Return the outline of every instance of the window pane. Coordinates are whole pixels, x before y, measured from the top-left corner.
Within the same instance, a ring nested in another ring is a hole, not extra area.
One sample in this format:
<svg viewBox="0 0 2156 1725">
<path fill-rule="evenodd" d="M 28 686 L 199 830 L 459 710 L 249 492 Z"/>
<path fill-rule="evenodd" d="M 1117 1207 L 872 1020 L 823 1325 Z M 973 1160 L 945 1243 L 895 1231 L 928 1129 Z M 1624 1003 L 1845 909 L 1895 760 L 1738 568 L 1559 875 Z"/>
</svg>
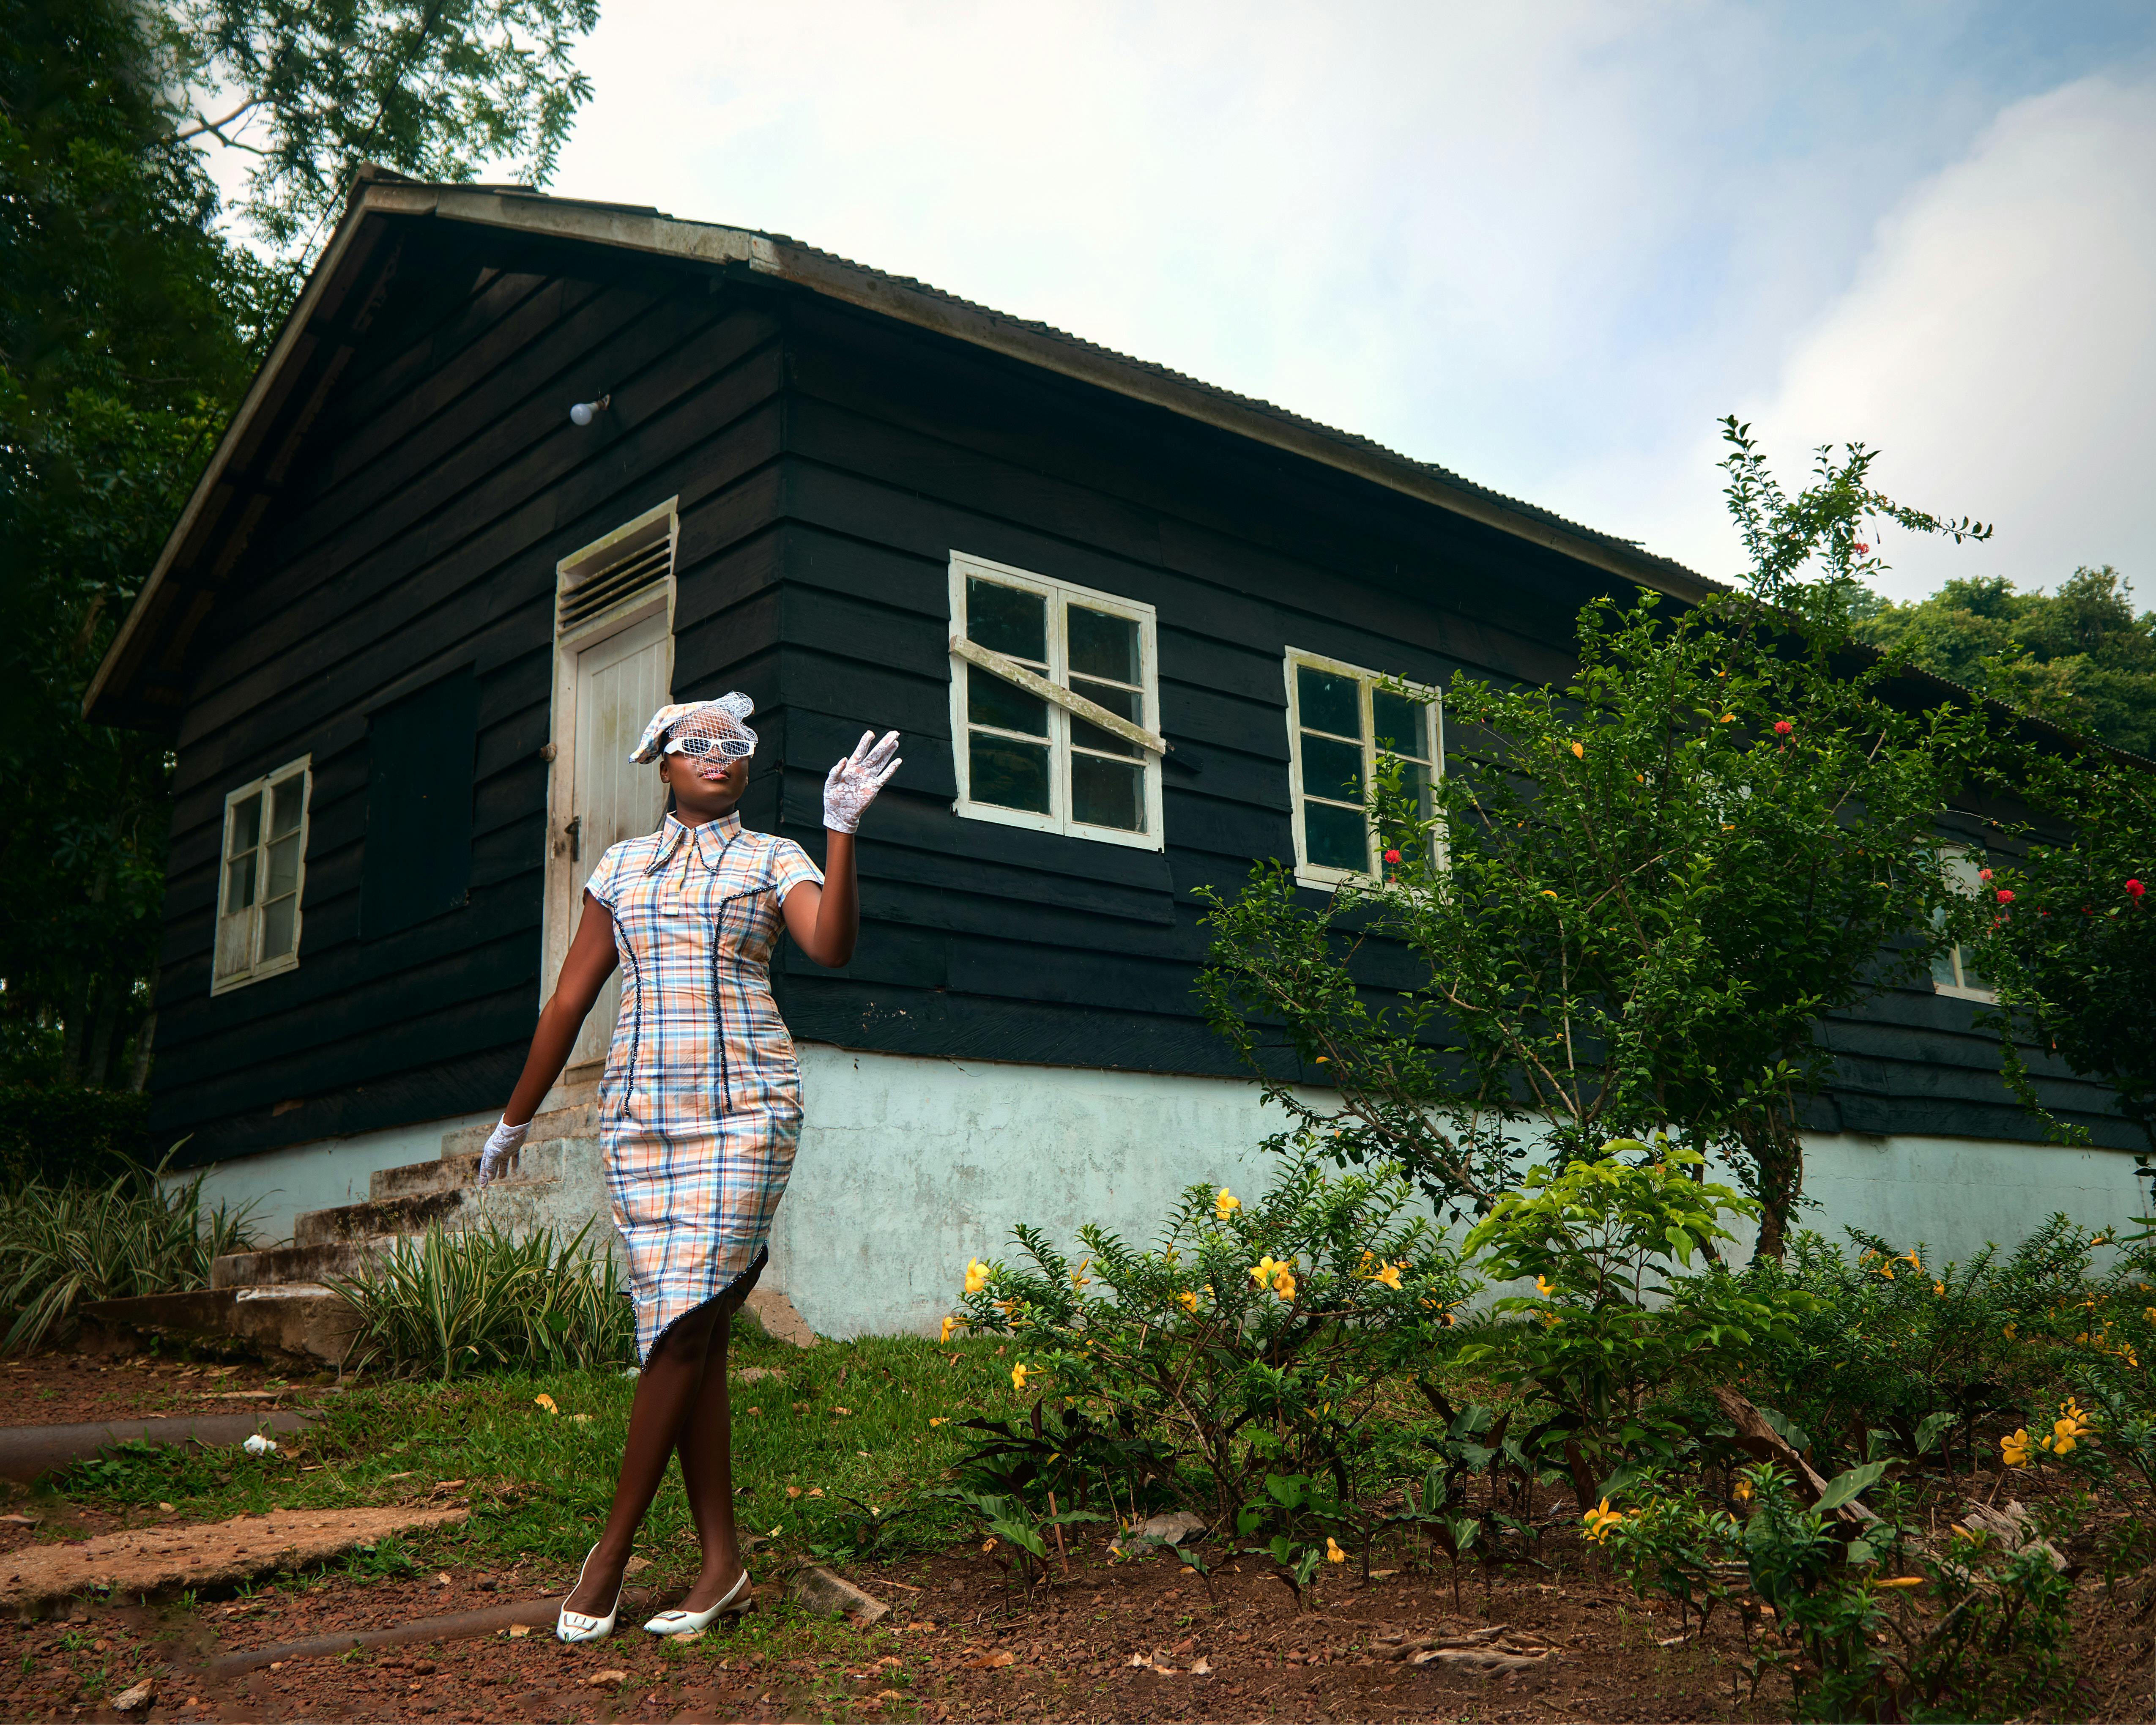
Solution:
<svg viewBox="0 0 2156 1725">
<path fill-rule="evenodd" d="M 295 894 L 266 903 L 262 912 L 264 930 L 261 957 L 264 960 L 285 956 L 292 951 L 298 898 Z"/>
<path fill-rule="evenodd" d="M 226 855 L 234 857 L 253 851 L 260 840 L 261 796 L 258 793 L 246 798 L 234 806 L 232 814 L 230 843 Z"/>
<path fill-rule="evenodd" d="M 255 920 L 250 911 L 221 917 L 218 925 L 214 974 L 222 978 L 248 968 L 251 962 L 249 947 Z"/>
<path fill-rule="evenodd" d="M 1071 758 L 1072 820 L 1083 824 L 1135 832 L 1143 830 L 1142 768 L 1083 754 L 1074 754 Z"/>
<path fill-rule="evenodd" d="M 977 667 L 968 667 L 968 716 L 972 722 L 1045 737 L 1048 732 L 1048 703 Z"/>
<path fill-rule="evenodd" d="M 1142 696 L 1139 692 L 1074 677 L 1070 685 L 1074 692 L 1133 722 L 1141 723 Z M 1141 752 L 1139 747 L 1074 716 L 1070 726 L 1073 746 L 1133 757 Z"/>
<path fill-rule="evenodd" d="M 969 795 L 973 801 L 1044 814 L 1050 812 L 1049 752 L 1045 745 L 1035 746 L 976 732 L 969 732 Z"/>
<path fill-rule="evenodd" d="M 1378 747 L 1426 762 L 1430 755 L 1427 705 L 1410 701 L 1381 689 L 1373 689 L 1373 716 Z"/>
<path fill-rule="evenodd" d="M 1041 595 L 970 577 L 967 587 L 968 639 L 1009 656 L 1046 665 L 1045 599 Z"/>
<path fill-rule="evenodd" d="M 1139 629 L 1136 621 L 1070 604 L 1067 610 L 1069 669 L 1073 672 L 1134 685 L 1140 683 Z"/>
<path fill-rule="evenodd" d="M 1305 803 L 1305 837 L 1308 860 L 1311 865 L 1368 872 L 1369 865 L 1368 825 L 1361 811 L 1308 801 Z"/>
<path fill-rule="evenodd" d="M 1362 733 L 1358 689 L 1356 680 L 1306 666 L 1297 667 L 1297 695 L 1300 725 L 1304 728 L 1324 731 L 1342 737 L 1360 739 Z"/>
<path fill-rule="evenodd" d="M 1418 819 L 1428 819 L 1432 812 L 1429 768 L 1418 762 L 1403 760 L 1400 764 L 1400 789 L 1408 797 Z"/>
<path fill-rule="evenodd" d="M 300 848 L 300 834 L 294 833 L 272 843 L 268 850 L 267 882 L 264 890 L 264 899 L 273 899 L 294 891 L 297 887 Z"/>
<path fill-rule="evenodd" d="M 1319 738 L 1306 733 L 1301 739 L 1302 788 L 1306 793 L 1335 798 L 1359 800 L 1363 796 L 1363 756 L 1359 746 Z"/>
<path fill-rule="evenodd" d="M 223 912 L 229 916 L 252 906 L 254 901 L 257 856 L 255 852 L 252 850 L 228 864 Z"/>
<path fill-rule="evenodd" d="M 305 788 L 305 773 L 295 773 L 273 788 L 270 836 L 274 838 L 295 832 L 300 824 Z"/>
<path fill-rule="evenodd" d="M 1992 986 L 1976 969 L 1971 962 L 1966 949 L 1957 947 L 1953 954 L 1961 972 L 1961 985 L 1970 989 L 1989 989 Z"/>
</svg>

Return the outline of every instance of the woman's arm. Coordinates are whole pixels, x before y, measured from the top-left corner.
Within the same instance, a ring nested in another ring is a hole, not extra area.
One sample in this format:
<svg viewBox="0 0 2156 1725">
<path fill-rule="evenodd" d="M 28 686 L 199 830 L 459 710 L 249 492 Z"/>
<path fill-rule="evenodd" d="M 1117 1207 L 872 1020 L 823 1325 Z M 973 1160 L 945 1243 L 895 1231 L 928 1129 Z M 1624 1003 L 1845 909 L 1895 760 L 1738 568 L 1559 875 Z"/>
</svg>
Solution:
<svg viewBox="0 0 2156 1725">
<path fill-rule="evenodd" d="M 810 882 L 795 886 L 783 902 L 782 910 L 788 932 L 805 955 L 820 965 L 834 968 L 846 964 L 853 955 L 858 938 L 860 922 L 854 834 L 827 829 L 826 880 L 821 888 Z"/>
<path fill-rule="evenodd" d="M 542 1011 L 525 1066 L 503 1115 L 504 1122 L 513 1127 L 527 1124 L 565 1065 L 587 1016 L 618 962 L 611 913 L 587 891 L 579 926 L 562 968 L 554 993 Z"/>
</svg>

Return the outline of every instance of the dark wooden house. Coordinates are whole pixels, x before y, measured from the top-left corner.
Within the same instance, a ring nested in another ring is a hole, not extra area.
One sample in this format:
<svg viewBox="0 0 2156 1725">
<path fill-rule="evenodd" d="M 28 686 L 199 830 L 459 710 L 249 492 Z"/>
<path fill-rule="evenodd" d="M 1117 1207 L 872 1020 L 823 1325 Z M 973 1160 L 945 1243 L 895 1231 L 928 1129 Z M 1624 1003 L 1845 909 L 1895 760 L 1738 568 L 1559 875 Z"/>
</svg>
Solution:
<svg viewBox="0 0 2156 1725">
<path fill-rule="evenodd" d="M 1537 681 L 1563 673 L 1580 604 L 1630 583 L 1691 600 L 1711 589 L 1681 567 L 1351 435 L 776 236 L 502 187 L 425 185 L 367 174 L 298 307 L 224 438 L 88 696 L 90 717 L 168 737 L 178 759 L 153 1084 L 157 1128 L 280 1219 L 501 1106 L 593 862 L 658 812 L 650 775 L 624 757 L 652 706 L 739 687 L 755 698 L 762 739 L 744 818 L 820 850 L 821 776 L 867 726 L 904 732 L 906 766 L 864 832 L 864 937 L 844 973 L 784 960 L 780 1004 L 803 1050 L 810 1113 L 778 1274 L 820 1328 L 920 1321 L 968 1250 L 987 1250 L 1014 1214 L 1064 1226 L 1090 1213 L 1148 1226 L 1164 1194 L 1247 1153 L 1259 1123 L 1191 994 L 1204 942 L 1193 890 L 1240 879 L 1254 857 L 1293 857 L 1313 885 L 1369 861 L 1358 818 L 1314 792 L 1389 743 L 1441 771 L 1442 716 L 1373 691 L 1382 673 L 1438 687 L 1457 669 Z M 2124 1156 L 2045 1148 L 2007 1093 L 1958 974 L 1826 1027 L 1841 1065 L 1815 1128 L 1815 1186 L 1853 1216 L 1861 1188 L 1933 1239 L 2020 1229 L 2031 1203 L 2113 1215 L 2133 1189 Z M 2056 1093 L 2107 1145 L 2126 1147 L 2101 1092 L 2061 1082 Z M 803 1265 L 837 1260 L 857 1286 L 817 1296 Z M 1012 665 L 1091 704 L 1075 711 L 1011 677 Z"/>
</svg>

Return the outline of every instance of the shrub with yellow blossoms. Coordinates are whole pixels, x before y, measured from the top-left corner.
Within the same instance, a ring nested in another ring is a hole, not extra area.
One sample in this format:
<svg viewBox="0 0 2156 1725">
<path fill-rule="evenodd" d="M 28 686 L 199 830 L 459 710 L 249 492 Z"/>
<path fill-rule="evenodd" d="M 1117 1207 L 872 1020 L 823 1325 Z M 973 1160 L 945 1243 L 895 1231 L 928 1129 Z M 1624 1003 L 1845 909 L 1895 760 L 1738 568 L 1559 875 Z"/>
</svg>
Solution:
<svg viewBox="0 0 2156 1725">
<path fill-rule="evenodd" d="M 1453 1248 L 1421 1209 L 1414 1189 L 1393 1170 L 1332 1175 L 1305 1142 L 1261 1195 L 1240 1197 L 1217 1182 L 1190 1189 L 1147 1249 L 1096 1225 L 1081 1228 L 1077 1261 L 1028 1226 L 1014 1230 L 1016 1250 L 1003 1260 L 969 1262 L 953 1325 L 979 1335 L 1022 1335 L 1026 1355 L 1012 1387 L 1029 1398 L 1053 1379 L 1044 1408 L 1065 1427 L 1080 1420 L 1117 1435 L 1098 1459 L 1073 1454 L 1055 1464 L 1124 1478 L 1132 1454 L 1163 1458 L 1146 1463 L 1158 1486 L 1194 1492 L 1188 1506 L 1224 1527 L 1267 1475 L 1326 1476 L 1375 1465 L 1359 1436 L 1389 1375 L 1429 1372 L 1449 1346 L 1449 1315 L 1475 1288 Z M 994 1441 L 1022 1448 L 1032 1439 L 1015 1430 Z M 1253 1429 L 1268 1435 L 1264 1451 L 1247 1440 Z"/>
</svg>

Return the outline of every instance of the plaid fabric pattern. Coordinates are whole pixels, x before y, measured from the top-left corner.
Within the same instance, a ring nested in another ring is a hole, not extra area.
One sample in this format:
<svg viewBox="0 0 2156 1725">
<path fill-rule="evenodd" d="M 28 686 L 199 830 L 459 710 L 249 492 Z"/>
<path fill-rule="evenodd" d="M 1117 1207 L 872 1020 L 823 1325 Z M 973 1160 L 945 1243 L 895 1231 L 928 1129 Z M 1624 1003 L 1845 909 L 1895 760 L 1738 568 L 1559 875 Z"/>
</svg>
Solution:
<svg viewBox="0 0 2156 1725">
<path fill-rule="evenodd" d="M 622 977 L 622 1002 L 601 1087 L 602 1144 L 614 1221 L 625 1241 L 642 1357 L 672 1322 L 760 1267 L 767 1254 L 770 1224 L 789 1173 L 802 1118 L 798 1070 L 792 1040 L 770 993 L 768 962 L 783 927 L 779 905 L 793 886 L 824 878 L 797 844 L 742 829 L 737 816 L 687 828 L 670 814 L 657 833 L 611 846 L 586 888 L 612 914 Z"/>
</svg>

